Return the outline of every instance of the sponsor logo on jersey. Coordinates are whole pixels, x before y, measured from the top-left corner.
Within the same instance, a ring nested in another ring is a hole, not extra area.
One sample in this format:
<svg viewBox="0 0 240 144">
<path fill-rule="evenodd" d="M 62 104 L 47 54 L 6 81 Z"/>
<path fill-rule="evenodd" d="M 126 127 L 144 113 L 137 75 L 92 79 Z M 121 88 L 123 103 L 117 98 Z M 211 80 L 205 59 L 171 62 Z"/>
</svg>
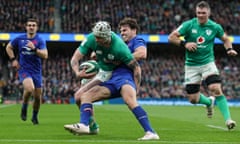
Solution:
<svg viewBox="0 0 240 144">
<path fill-rule="evenodd" d="M 200 35 L 197 39 L 197 44 L 201 44 L 205 42 L 205 38 L 201 36 Z"/>
</svg>

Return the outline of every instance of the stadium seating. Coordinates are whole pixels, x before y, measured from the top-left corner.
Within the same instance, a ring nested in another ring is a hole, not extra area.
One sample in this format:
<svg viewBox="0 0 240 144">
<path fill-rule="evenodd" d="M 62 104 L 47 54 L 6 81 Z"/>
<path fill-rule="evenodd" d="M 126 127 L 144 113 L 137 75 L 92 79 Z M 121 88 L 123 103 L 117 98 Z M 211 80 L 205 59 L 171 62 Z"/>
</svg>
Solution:
<svg viewBox="0 0 240 144">
<path fill-rule="evenodd" d="M 30 16 L 35 16 L 39 18 L 40 22 L 40 32 L 53 32 L 76 33 L 86 33 L 90 32 L 93 23 L 99 20 L 105 20 L 110 22 L 114 31 L 118 31 L 118 22 L 123 18 L 128 16 L 136 18 L 140 25 L 141 33 L 150 34 L 168 34 L 182 22 L 195 16 L 194 4 L 199 0 L 183 0 L 179 1 L 173 0 L 137 0 L 119 1 L 99 0 L 94 3 L 88 0 L 56 0 L 40 0 L 36 1 L 28 0 L 1 0 L 0 8 L 1 12 L 0 19 L 0 31 L 5 32 L 17 32 L 24 31 L 24 23 L 26 18 Z M 212 14 L 210 18 L 221 24 L 228 34 L 240 34 L 240 1 L 219 0 L 217 1 L 207 0 L 210 5 Z"/>
</svg>

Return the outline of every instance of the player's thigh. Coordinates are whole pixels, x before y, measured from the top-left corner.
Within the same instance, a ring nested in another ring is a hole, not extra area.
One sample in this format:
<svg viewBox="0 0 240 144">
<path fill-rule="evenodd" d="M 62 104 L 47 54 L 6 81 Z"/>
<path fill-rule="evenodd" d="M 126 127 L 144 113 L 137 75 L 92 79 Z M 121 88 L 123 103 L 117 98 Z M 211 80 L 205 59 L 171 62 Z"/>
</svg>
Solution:
<svg viewBox="0 0 240 144">
<path fill-rule="evenodd" d="M 29 91 L 33 91 L 35 87 L 34 88 L 34 84 L 33 81 L 31 77 L 28 77 L 24 79 L 22 83 L 23 83 L 24 90 Z"/>
<path fill-rule="evenodd" d="M 203 66 L 202 66 L 201 70 L 202 68 L 202 75 L 204 79 L 205 79 L 212 75 L 219 75 L 219 71 L 215 63 L 214 62 L 210 62 L 212 63 L 209 63 Z"/>
<path fill-rule="evenodd" d="M 97 79 L 93 79 L 87 83 L 78 90 L 76 94 L 79 95 L 80 95 L 85 92 L 92 88 L 93 87 L 101 83 L 101 81 Z"/>
<path fill-rule="evenodd" d="M 189 84 L 195 84 L 200 83 L 202 78 L 201 75 L 201 68 L 196 66 L 192 67 L 194 66 L 185 66 L 185 73 L 184 84 L 185 86 Z"/>
<path fill-rule="evenodd" d="M 128 84 L 126 84 L 122 86 L 121 90 L 121 94 L 124 101 L 130 108 L 133 108 L 137 106 L 138 105 L 137 102 L 136 89 L 130 85 Z"/>
<path fill-rule="evenodd" d="M 108 99 L 111 95 L 111 93 L 109 89 L 103 86 L 102 86 L 96 85 L 98 86 L 95 86 L 90 89 L 84 93 L 83 92 L 82 99 L 87 99 L 91 101 L 92 102 L 99 101 L 104 99 Z"/>
</svg>

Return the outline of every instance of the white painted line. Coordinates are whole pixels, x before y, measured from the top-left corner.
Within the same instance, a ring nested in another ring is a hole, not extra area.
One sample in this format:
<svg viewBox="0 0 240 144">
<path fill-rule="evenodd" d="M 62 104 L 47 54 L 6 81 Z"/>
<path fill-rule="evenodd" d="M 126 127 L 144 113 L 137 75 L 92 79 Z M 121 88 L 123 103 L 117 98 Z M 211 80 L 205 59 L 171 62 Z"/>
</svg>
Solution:
<svg viewBox="0 0 240 144">
<path fill-rule="evenodd" d="M 0 105 L 0 108 L 4 108 L 14 106 L 14 104 L 5 104 L 7 105 L 3 104 L 5 105 Z"/>
<path fill-rule="evenodd" d="M 39 139 L 40 140 L 32 139 L 0 139 L 0 143 L 3 142 L 13 142 L 17 143 L 17 142 L 34 143 L 53 143 L 51 142 L 60 143 L 105 143 L 125 143 L 141 143 L 141 141 L 133 140 L 81 140 L 77 139 L 69 140 L 49 140 L 51 139 L 47 140 Z M 145 141 L 145 143 L 150 143 L 173 144 L 173 143 L 176 144 L 230 144 L 228 143 L 235 144 L 239 144 L 239 142 L 205 142 L 187 141 L 166 141 L 156 140 L 154 141 Z"/>
<path fill-rule="evenodd" d="M 224 127 L 211 125 L 207 125 L 207 126 L 212 128 L 219 129 L 227 131 L 228 129 Z"/>
</svg>

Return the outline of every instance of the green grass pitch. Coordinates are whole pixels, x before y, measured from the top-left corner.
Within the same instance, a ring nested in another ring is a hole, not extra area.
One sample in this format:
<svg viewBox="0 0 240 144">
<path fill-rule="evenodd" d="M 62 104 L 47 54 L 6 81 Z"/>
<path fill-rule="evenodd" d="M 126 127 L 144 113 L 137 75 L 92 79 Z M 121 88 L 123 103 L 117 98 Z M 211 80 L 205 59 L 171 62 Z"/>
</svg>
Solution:
<svg viewBox="0 0 240 144">
<path fill-rule="evenodd" d="M 151 124 L 160 137 L 160 140 L 154 141 L 137 141 L 137 138 L 142 137 L 144 134 L 142 129 L 133 115 L 125 105 L 95 105 L 95 116 L 100 126 L 100 133 L 97 135 L 90 135 L 78 136 L 68 133 L 63 127 L 64 124 L 75 123 L 79 121 L 79 111 L 75 105 L 62 105 L 44 104 L 41 106 L 41 110 L 39 114 L 39 125 L 32 125 L 31 120 L 31 105 L 28 110 L 28 119 L 24 122 L 20 120 L 20 114 L 21 104 L 15 105 L 0 105 L 0 144 L 141 144 L 145 143 L 150 144 L 211 144 L 240 144 L 240 128 L 238 127 L 232 131 L 227 130 L 222 116 L 216 106 L 215 108 L 215 112 L 212 119 L 208 119 L 206 115 L 205 108 L 201 106 L 150 106 L 144 105 L 143 107 L 148 113 Z M 238 125 L 240 123 L 240 119 L 239 115 L 240 111 L 239 107 L 230 107 L 232 118 L 237 121 Z"/>
</svg>

